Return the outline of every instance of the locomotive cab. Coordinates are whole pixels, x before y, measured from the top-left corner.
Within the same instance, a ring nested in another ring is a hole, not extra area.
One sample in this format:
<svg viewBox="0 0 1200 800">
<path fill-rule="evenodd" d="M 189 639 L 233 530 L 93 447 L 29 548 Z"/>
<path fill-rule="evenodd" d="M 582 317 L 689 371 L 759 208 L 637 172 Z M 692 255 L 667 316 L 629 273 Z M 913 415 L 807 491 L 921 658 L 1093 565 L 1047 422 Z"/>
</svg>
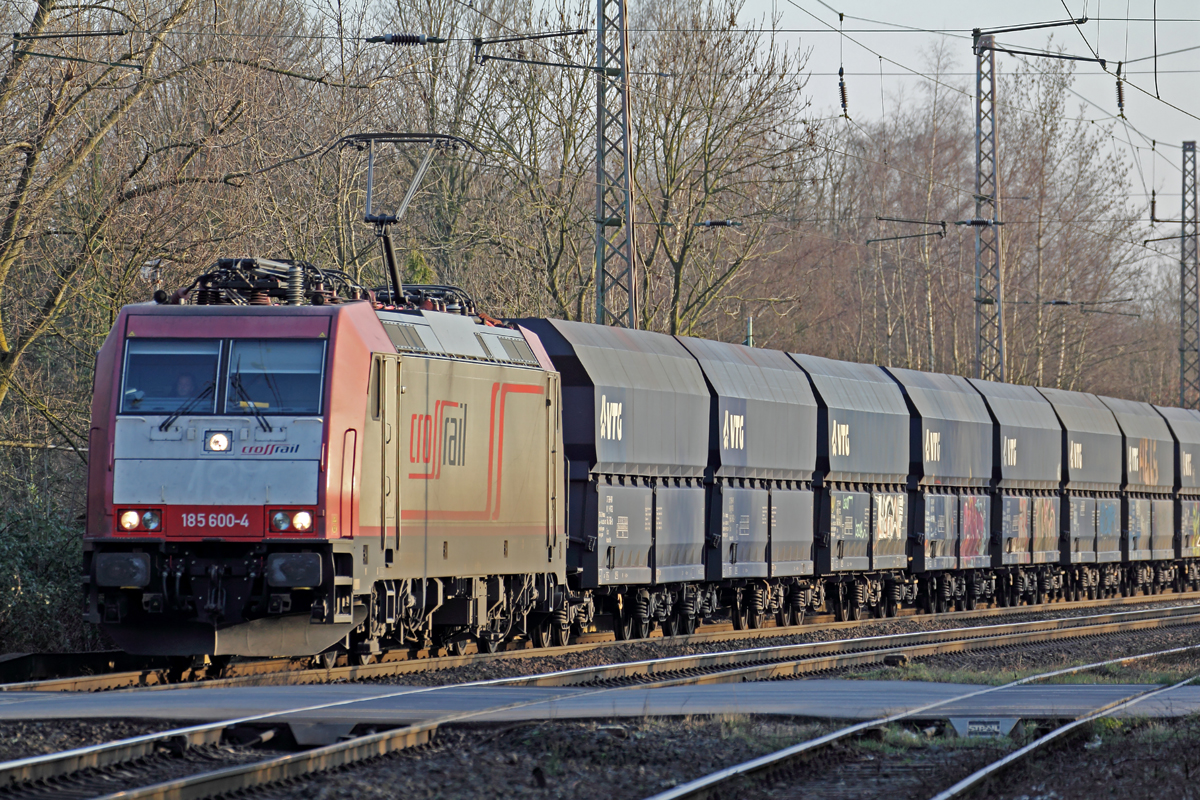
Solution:
<svg viewBox="0 0 1200 800">
<path fill-rule="evenodd" d="M 371 344 L 360 329 L 375 316 L 367 302 L 328 307 L 250 308 L 139 305 L 125 308 L 98 358 L 91 446 L 107 459 L 92 459 L 87 543 L 88 614 L 122 649 L 145 653 L 240 654 L 317 653 L 346 636 L 355 624 L 352 596 L 336 587 L 354 580 L 342 564 L 337 539 L 338 515 L 329 513 L 329 424 L 354 428 L 331 385 L 335 350 L 341 349 L 340 374 L 347 380 L 349 363 L 368 363 Z"/>
</svg>

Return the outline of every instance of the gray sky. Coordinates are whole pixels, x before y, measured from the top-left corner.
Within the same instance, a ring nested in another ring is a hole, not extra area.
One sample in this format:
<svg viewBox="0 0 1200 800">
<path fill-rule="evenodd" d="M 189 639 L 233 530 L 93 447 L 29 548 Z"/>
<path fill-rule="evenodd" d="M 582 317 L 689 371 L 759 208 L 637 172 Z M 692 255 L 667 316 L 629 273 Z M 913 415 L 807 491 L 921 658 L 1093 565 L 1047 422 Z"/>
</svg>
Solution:
<svg viewBox="0 0 1200 800">
<path fill-rule="evenodd" d="M 747 0 L 740 24 L 779 15 L 778 28 L 802 31 L 783 34 L 784 40 L 811 49 L 809 90 L 819 117 L 839 113 L 837 79 L 839 59 L 845 64 L 851 116 L 858 120 L 880 118 L 881 112 L 906 94 L 912 95 L 924 79 L 911 73 L 928 71 L 927 51 L 944 36 L 956 61 L 954 82 L 973 91 L 974 59 L 971 53 L 971 28 L 1007 27 L 1068 19 L 1088 15 L 1087 25 L 1000 35 L 997 42 L 1017 49 L 1043 50 L 1049 34 L 1072 55 L 1092 56 L 1088 45 L 1109 62 L 1107 75 L 1097 63 L 1077 64 L 1076 97 L 1069 115 L 1108 126 L 1117 112 L 1114 70 L 1118 61 L 1131 62 L 1122 72 L 1151 95 L 1126 86 L 1125 113 L 1130 128 L 1117 124 L 1113 146 L 1142 168 L 1132 172 L 1132 202 L 1147 202 L 1150 188 L 1159 190 L 1158 216 L 1178 219 L 1180 200 L 1180 142 L 1200 139 L 1200 115 L 1200 48 L 1178 53 L 1170 52 L 1200 46 L 1200 4 L 1195 0 L 1157 0 L 1158 93 L 1164 102 L 1155 99 L 1153 0 L 1012 0 L 984 4 L 952 0 L 826 0 L 828 7 L 817 0 Z M 1014 69 L 1016 57 L 997 52 L 999 72 Z M 947 33 L 898 32 L 902 25 Z M 830 7 L 847 16 L 841 24 L 846 36 L 837 34 L 838 17 Z M 1157 157 L 1152 157 L 1151 140 L 1157 140 Z M 960 100 L 971 109 L 974 101 L 964 96 Z"/>
</svg>

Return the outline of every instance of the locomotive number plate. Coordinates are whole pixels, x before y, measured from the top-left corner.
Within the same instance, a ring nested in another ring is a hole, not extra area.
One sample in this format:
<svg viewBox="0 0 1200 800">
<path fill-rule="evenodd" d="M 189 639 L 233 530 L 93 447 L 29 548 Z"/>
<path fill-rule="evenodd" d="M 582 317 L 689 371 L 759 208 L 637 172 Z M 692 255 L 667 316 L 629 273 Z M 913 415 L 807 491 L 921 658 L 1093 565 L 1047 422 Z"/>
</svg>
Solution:
<svg viewBox="0 0 1200 800">
<path fill-rule="evenodd" d="M 251 525 L 248 514 L 239 515 L 231 513 L 183 513 L 181 517 L 183 526 L 187 528 L 225 528 L 240 527 L 247 528 Z"/>
</svg>

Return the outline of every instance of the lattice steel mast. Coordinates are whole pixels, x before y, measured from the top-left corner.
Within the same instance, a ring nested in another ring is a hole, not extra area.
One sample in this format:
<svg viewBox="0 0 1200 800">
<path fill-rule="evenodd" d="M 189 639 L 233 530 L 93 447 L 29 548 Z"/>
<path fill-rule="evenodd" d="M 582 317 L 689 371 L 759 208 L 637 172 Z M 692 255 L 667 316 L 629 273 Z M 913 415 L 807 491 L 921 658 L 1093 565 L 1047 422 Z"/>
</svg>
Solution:
<svg viewBox="0 0 1200 800">
<path fill-rule="evenodd" d="M 1197 194 L 1195 141 L 1184 141 L 1183 145 L 1180 280 L 1180 406 L 1186 408 L 1200 408 L 1200 279 L 1197 255 Z"/>
<path fill-rule="evenodd" d="M 975 215 L 971 223 L 976 232 L 975 311 L 976 337 L 976 377 L 1003 382 L 1005 370 L 1002 304 L 1003 300 L 999 218 L 998 122 L 995 102 L 996 86 L 994 36 L 981 34 L 977 28 L 974 32 L 974 51 L 977 58 L 976 105 L 976 150 Z"/>
<path fill-rule="evenodd" d="M 632 192 L 632 151 L 630 134 L 628 60 L 628 30 L 625 0 L 598 0 L 597 21 L 597 182 L 595 272 L 596 294 L 596 323 L 632 328 L 638 327 Z"/>
</svg>

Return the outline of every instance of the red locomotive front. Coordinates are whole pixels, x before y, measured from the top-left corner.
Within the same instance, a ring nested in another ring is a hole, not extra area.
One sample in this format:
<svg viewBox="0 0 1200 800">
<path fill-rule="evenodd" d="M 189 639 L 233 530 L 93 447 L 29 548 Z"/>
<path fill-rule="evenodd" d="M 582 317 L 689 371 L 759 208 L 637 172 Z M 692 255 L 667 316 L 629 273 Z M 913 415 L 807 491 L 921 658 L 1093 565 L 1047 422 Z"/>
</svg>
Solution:
<svg viewBox="0 0 1200 800">
<path fill-rule="evenodd" d="M 344 459 L 355 455 L 327 445 L 362 426 L 372 350 L 393 350 L 369 303 L 326 306 L 262 307 L 140 305 L 124 308 L 98 357 L 93 405 L 87 539 L 90 614 L 124 650 L 170 654 L 237 652 L 247 654 L 314 653 L 345 637 L 355 623 L 350 609 L 334 607 L 336 569 L 329 541 L 354 535 L 337 517 L 344 482 L 325 480 L 330 471 L 341 477 Z"/>
</svg>

